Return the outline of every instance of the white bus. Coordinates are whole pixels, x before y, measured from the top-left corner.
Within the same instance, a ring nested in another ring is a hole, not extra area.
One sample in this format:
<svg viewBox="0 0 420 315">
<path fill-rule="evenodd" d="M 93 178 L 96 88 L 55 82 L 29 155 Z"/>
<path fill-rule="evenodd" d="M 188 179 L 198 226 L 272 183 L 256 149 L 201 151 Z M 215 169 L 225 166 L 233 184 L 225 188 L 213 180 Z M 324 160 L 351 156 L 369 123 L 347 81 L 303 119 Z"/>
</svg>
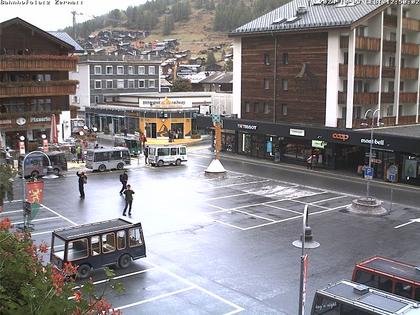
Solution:
<svg viewBox="0 0 420 315">
<path fill-rule="evenodd" d="M 148 151 L 148 163 L 154 166 L 158 166 L 169 165 L 173 164 L 178 166 L 182 163 L 187 161 L 186 146 L 180 145 L 164 145 L 160 146 L 154 145 L 156 146 L 149 146 Z"/>
<path fill-rule="evenodd" d="M 130 153 L 128 148 L 120 147 L 112 147 L 110 148 L 103 148 L 93 149 L 87 150 L 86 163 L 86 168 L 91 169 L 94 171 L 98 170 L 102 172 L 106 170 L 117 169 L 121 170 L 127 165 L 131 165 L 130 157 Z"/>
</svg>

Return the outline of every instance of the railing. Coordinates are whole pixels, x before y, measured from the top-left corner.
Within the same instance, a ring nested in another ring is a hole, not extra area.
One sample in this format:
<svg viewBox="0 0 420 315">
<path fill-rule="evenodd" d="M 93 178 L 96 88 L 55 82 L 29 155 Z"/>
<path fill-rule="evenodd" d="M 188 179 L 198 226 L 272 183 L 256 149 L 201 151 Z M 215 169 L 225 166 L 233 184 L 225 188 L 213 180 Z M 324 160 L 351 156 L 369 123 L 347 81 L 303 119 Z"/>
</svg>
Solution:
<svg viewBox="0 0 420 315">
<path fill-rule="evenodd" d="M 417 101 L 417 93 L 415 92 L 401 92 L 399 98 L 399 102 L 402 103 L 416 103 Z"/>
<path fill-rule="evenodd" d="M 403 18 L 402 21 L 402 27 L 404 30 L 415 31 L 420 31 L 420 21 L 416 19 L 410 18 Z"/>
<path fill-rule="evenodd" d="M 418 79 L 418 68 L 401 68 L 400 75 L 401 79 L 416 80 Z"/>
<path fill-rule="evenodd" d="M 13 82 L 4 82 L 0 83 L 0 98 L 18 97 L 37 96 L 50 96 L 67 95 L 71 95 L 76 93 L 76 86 L 78 83 L 78 81 L 72 80 L 64 80 L 60 81 L 43 81 L 39 82 L 35 81 Z"/>
<path fill-rule="evenodd" d="M 393 41 L 384 40 L 383 43 L 383 51 L 386 52 L 395 52 L 396 50 L 396 43 L 397 42 Z"/>
<path fill-rule="evenodd" d="M 395 15 L 391 15 L 385 14 L 384 17 L 384 25 L 390 27 L 397 27 L 397 16 Z"/>
<path fill-rule="evenodd" d="M 379 51 L 380 49 L 380 39 L 378 38 L 366 37 L 356 36 L 355 43 L 355 49 L 371 51 Z M 347 36 L 341 36 L 340 39 L 340 48 L 348 48 L 349 37 Z"/>
<path fill-rule="evenodd" d="M 375 65 L 355 65 L 354 72 L 354 77 L 357 78 L 378 78 L 379 76 L 379 66 Z M 346 77 L 348 72 L 348 65 L 346 64 L 340 64 L 339 67 L 339 75 L 342 77 Z"/>
<path fill-rule="evenodd" d="M 0 71 L 31 71 L 35 70 L 42 71 L 76 71 L 78 60 L 78 56 L 66 56 L 62 55 L 58 56 L 54 55 L 0 55 Z"/>
<path fill-rule="evenodd" d="M 0 120 L 4 120 L 8 119 L 12 120 L 17 118 L 24 117 L 28 122 L 30 121 L 30 117 L 41 117 L 50 116 L 53 114 L 57 114 L 57 115 L 61 114 L 63 110 L 69 110 L 63 106 L 63 107 L 59 109 L 55 108 L 49 111 L 37 111 L 36 113 L 28 111 L 16 113 L 12 112 L 13 113 L 0 113 Z"/>
<path fill-rule="evenodd" d="M 378 92 L 355 92 L 353 98 L 353 104 L 362 105 L 377 105 L 378 101 Z M 338 103 L 341 104 L 346 104 L 347 93 L 345 92 L 338 92 Z"/>
<path fill-rule="evenodd" d="M 415 115 L 411 115 L 409 116 L 399 116 L 398 121 L 398 125 L 405 125 L 412 124 L 416 123 L 416 117 Z M 363 123 L 367 123 L 369 127 L 365 127 L 365 128 L 369 128 L 370 127 L 372 123 L 372 119 L 370 118 L 366 120 L 362 119 L 353 119 L 352 122 L 352 128 L 363 128 L 362 122 Z M 396 125 L 396 117 L 394 116 L 389 116 L 387 117 L 380 117 L 380 121 L 383 125 L 384 126 L 392 126 Z M 343 118 L 338 118 L 337 121 L 337 127 L 340 128 L 345 128 L 345 119 Z M 376 124 L 376 118 L 375 120 L 374 124 L 375 122 Z"/>
<path fill-rule="evenodd" d="M 382 69 L 382 77 L 387 78 L 394 78 L 395 76 L 395 67 L 385 67 L 385 65 Z"/>
<path fill-rule="evenodd" d="M 392 92 L 382 92 L 381 95 L 381 104 L 388 103 L 394 103 L 394 93 Z"/>
<path fill-rule="evenodd" d="M 408 43 L 403 43 L 401 46 L 401 54 L 404 55 L 409 55 L 418 56 L 419 54 L 419 46 L 418 44 Z"/>
</svg>

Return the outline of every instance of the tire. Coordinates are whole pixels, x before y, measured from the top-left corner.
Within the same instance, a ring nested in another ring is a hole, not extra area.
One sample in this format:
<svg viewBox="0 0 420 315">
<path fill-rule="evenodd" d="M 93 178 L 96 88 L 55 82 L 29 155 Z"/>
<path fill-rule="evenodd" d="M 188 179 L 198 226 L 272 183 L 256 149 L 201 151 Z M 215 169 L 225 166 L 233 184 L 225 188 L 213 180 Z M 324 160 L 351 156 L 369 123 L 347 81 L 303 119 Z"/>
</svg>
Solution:
<svg viewBox="0 0 420 315">
<path fill-rule="evenodd" d="M 117 169 L 120 170 L 124 169 L 124 164 L 122 163 L 118 163 L 117 165 Z"/>
<path fill-rule="evenodd" d="M 83 265 L 79 266 L 77 273 L 77 278 L 80 279 L 85 279 L 89 277 L 91 273 L 92 269 L 88 264 L 81 264 Z"/>
<path fill-rule="evenodd" d="M 158 167 L 162 167 L 164 164 L 165 163 L 161 160 L 159 160 L 157 164 Z"/>
<path fill-rule="evenodd" d="M 100 172 L 104 172 L 106 170 L 106 166 L 103 164 L 101 164 L 98 168 L 98 169 Z"/>
<path fill-rule="evenodd" d="M 60 174 L 60 170 L 58 168 L 54 168 L 53 171 L 54 175 L 59 176 Z"/>
<path fill-rule="evenodd" d="M 32 171 L 30 177 L 34 178 L 39 176 L 39 172 L 37 171 Z"/>
<path fill-rule="evenodd" d="M 119 258 L 118 262 L 118 266 L 123 269 L 127 268 L 131 265 L 132 261 L 132 259 L 130 255 L 128 254 L 124 254 Z"/>
<path fill-rule="evenodd" d="M 180 166 L 181 164 L 181 160 L 179 159 L 177 159 L 175 164 L 177 165 L 175 166 Z"/>
</svg>

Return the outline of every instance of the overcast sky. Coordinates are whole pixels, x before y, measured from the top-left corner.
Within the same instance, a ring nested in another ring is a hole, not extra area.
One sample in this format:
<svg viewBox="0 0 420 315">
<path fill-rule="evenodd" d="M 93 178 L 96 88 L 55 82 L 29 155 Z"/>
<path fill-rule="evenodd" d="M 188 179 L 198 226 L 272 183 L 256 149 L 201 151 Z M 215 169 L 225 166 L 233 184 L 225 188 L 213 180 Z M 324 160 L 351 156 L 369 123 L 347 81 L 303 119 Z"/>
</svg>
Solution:
<svg viewBox="0 0 420 315">
<path fill-rule="evenodd" d="M 72 16 L 71 11 L 76 11 L 84 15 L 76 15 L 76 21 L 81 22 L 90 19 L 92 15 L 97 16 L 108 12 L 114 9 L 120 9 L 124 10 L 129 6 L 139 5 L 147 1 L 145 0 L 58 0 L 32 0 L 3 0 L 0 4 L 0 22 L 16 17 L 19 17 L 28 22 L 46 31 L 54 31 L 72 25 Z M 79 3 L 75 5 L 65 4 L 65 3 Z M 19 2 L 20 4 L 15 4 Z"/>
</svg>

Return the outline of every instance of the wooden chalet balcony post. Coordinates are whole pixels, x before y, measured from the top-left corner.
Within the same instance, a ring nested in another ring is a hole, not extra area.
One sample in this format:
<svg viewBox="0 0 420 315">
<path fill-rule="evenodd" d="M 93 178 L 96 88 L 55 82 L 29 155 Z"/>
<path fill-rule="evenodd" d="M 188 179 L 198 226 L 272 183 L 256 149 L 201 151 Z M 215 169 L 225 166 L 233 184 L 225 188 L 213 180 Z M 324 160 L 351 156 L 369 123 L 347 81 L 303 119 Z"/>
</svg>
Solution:
<svg viewBox="0 0 420 315">
<path fill-rule="evenodd" d="M 75 80 L 62 80 L 60 81 L 40 81 L 42 82 L 34 81 L 12 82 L 0 82 L 0 98 L 18 97 L 37 96 L 49 96 L 70 95 L 76 93 L 76 86 L 79 82 Z"/>
</svg>

